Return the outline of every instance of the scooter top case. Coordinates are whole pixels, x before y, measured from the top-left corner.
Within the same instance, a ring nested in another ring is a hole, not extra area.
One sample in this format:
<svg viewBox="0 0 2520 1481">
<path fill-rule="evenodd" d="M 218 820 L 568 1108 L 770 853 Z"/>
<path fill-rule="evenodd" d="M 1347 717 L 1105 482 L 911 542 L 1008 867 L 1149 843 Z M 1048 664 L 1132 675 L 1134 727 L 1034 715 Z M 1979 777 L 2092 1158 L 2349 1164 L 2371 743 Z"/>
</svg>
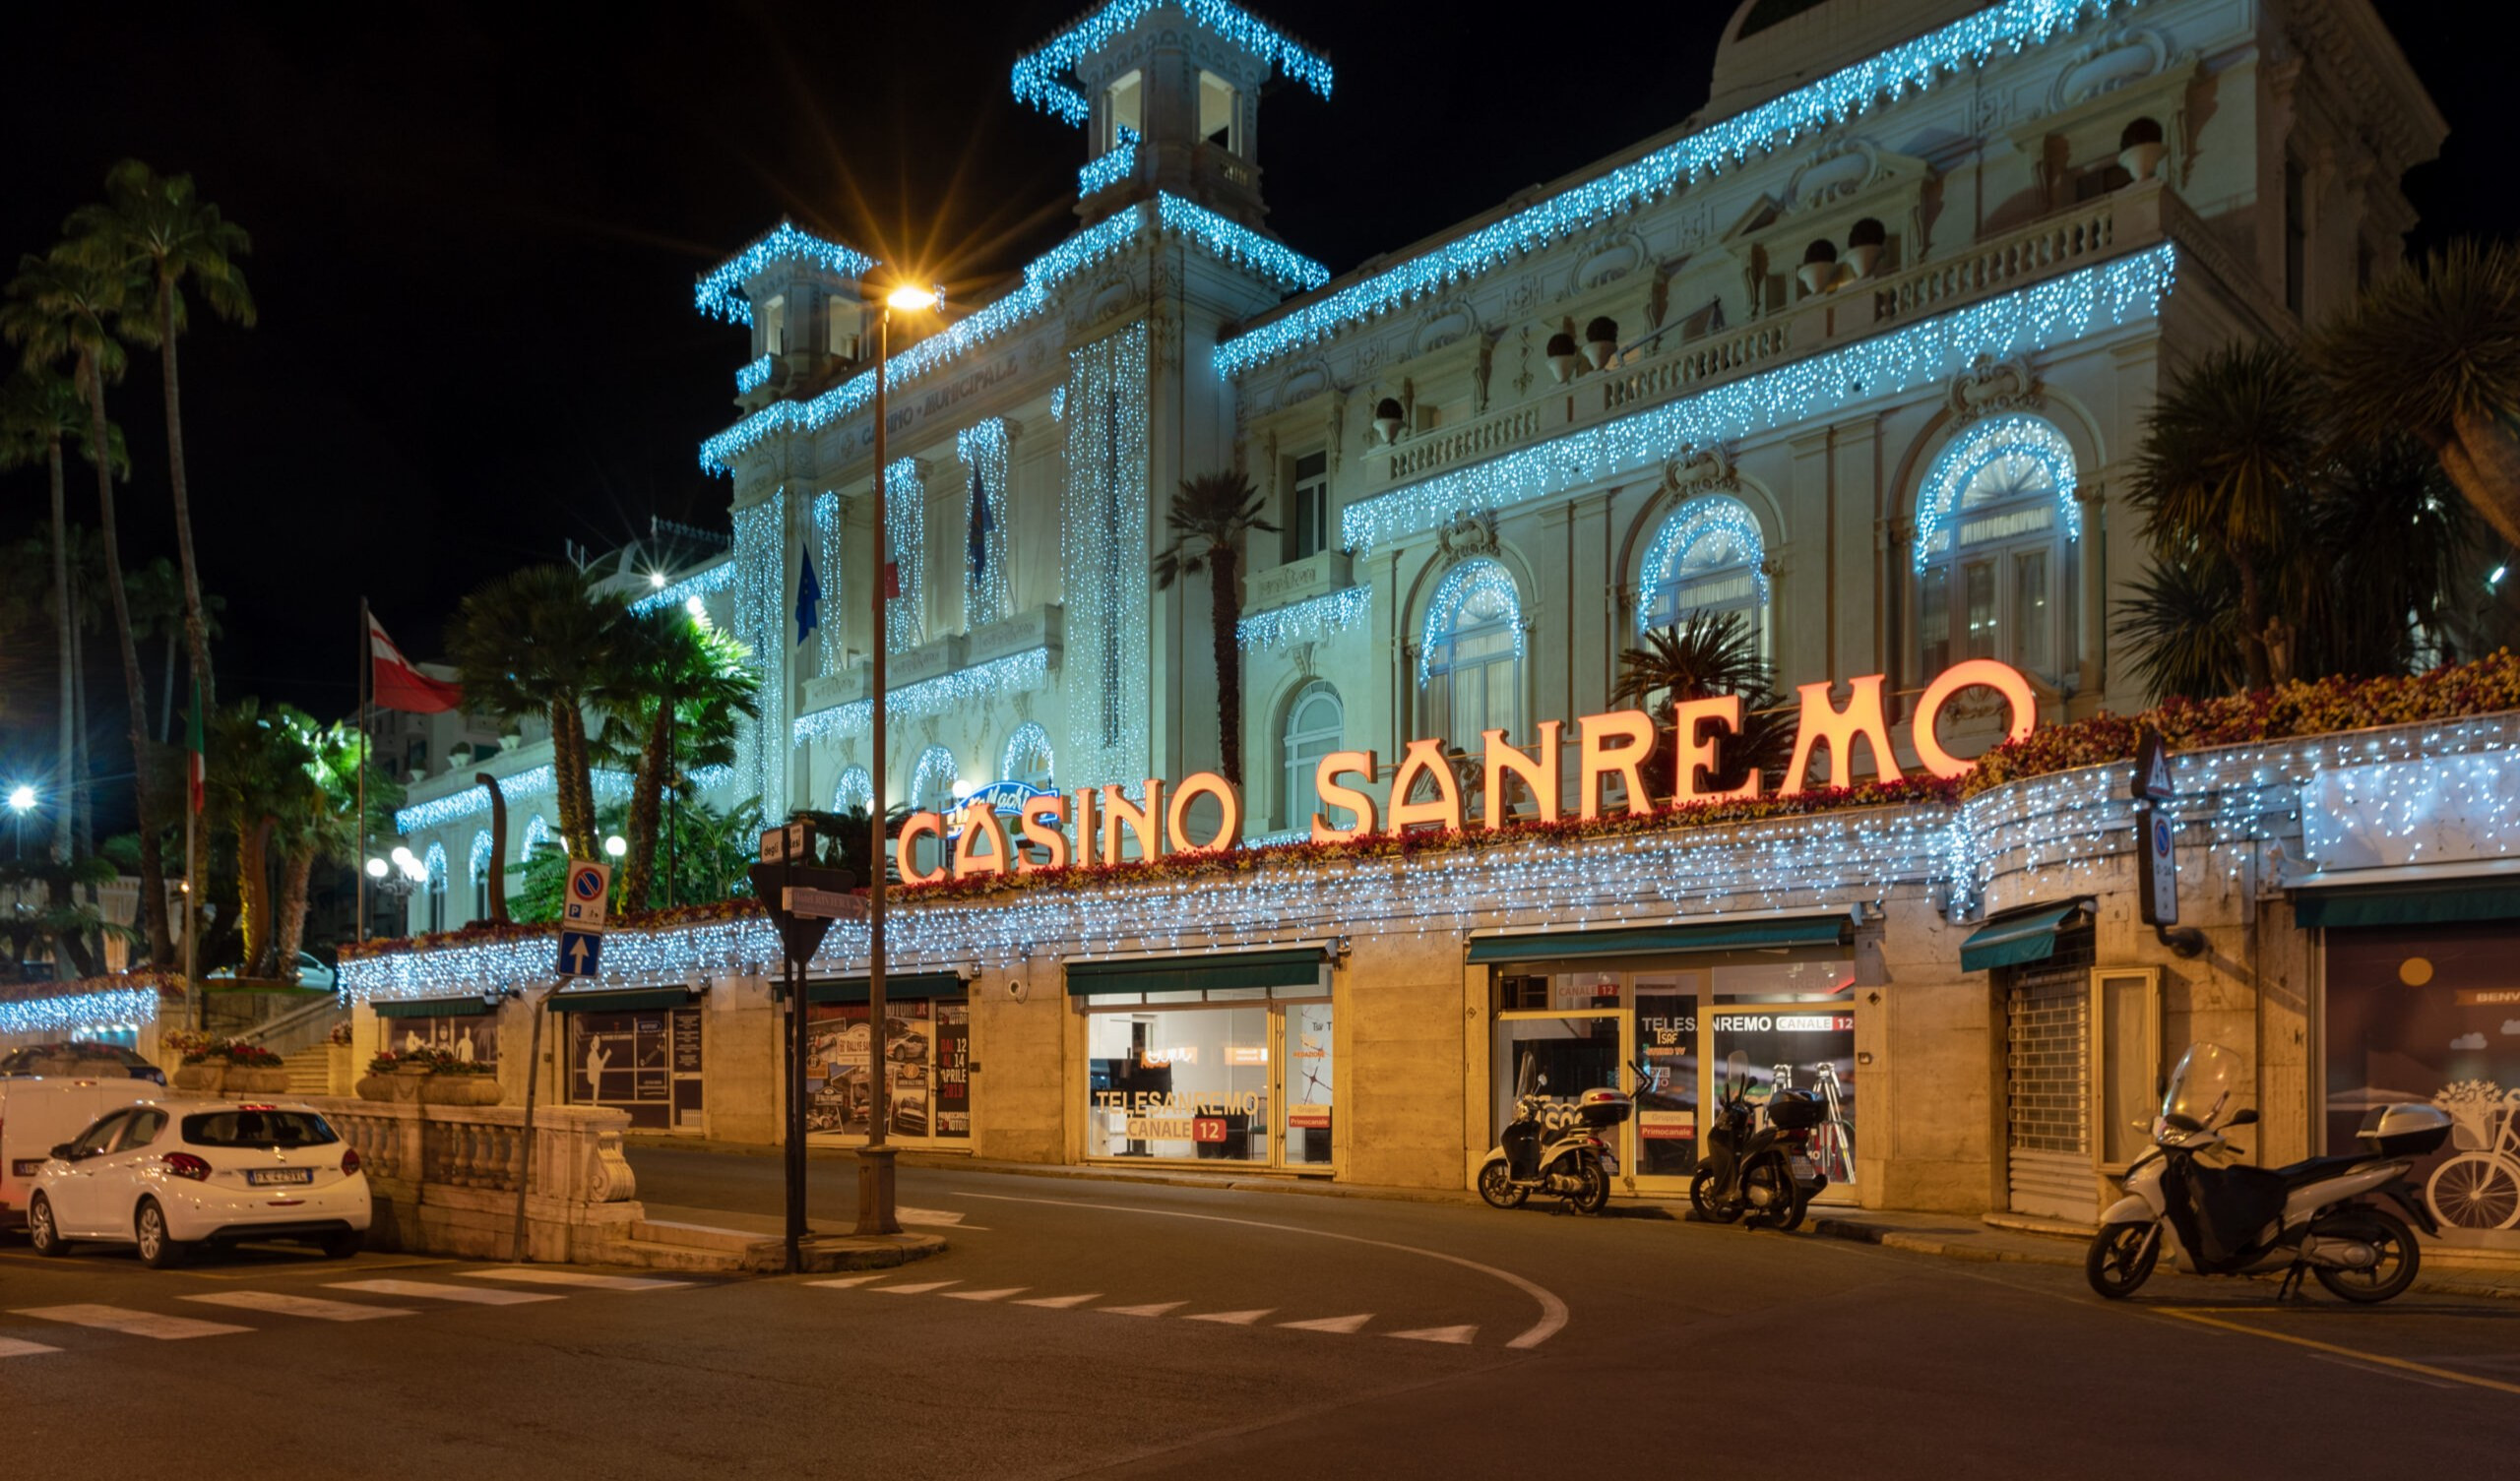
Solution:
<svg viewBox="0 0 2520 1481">
<path fill-rule="evenodd" d="M 1620 1125 L 1629 1119 L 1633 1109 L 1632 1100 L 1626 1092 L 1610 1088 L 1596 1088 L 1584 1091 L 1578 1103 L 1578 1115 L 1586 1126 L 1595 1129 Z"/>
<path fill-rule="evenodd" d="M 2373 1154 L 2385 1157 L 2423 1157 L 2437 1151 L 2452 1134 L 2452 1117 L 2435 1105 L 2421 1103 L 2401 1103 L 2370 1109 L 2359 1129 L 2358 1139 Z"/>
</svg>

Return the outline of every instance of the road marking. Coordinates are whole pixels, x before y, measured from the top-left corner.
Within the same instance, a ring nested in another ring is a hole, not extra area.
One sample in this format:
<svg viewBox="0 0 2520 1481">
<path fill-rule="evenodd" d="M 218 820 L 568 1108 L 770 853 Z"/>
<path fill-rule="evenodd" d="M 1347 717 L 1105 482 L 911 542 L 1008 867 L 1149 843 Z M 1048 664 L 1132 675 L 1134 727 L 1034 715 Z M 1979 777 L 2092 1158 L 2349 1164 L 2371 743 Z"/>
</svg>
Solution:
<svg viewBox="0 0 2520 1481">
<path fill-rule="evenodd" d="M 1188 1303 L 1180 1301 L 1171 1302 L 1096 1308 L 1101 1313 L 1152 1318 L 1163 1316 Z"/>
<path fill-rule="evenodd" d="M 977 1291 L 944 1292 L 944 1299 L 956 1299 L 977 1302 L 995 1301 L 1021 1293 L 1026 1287 L 1016 1287 Z"/>
<path fill-rule="evenodd" d="M 189 1301 L 321 1321 L 353 1322 L 413 1315 L 410 1309 L 348 1303 L 278 1292 L 254 1291 L 235 1291 L 189 1295 L 182 1298 Z"/>
<path fill-rule="evenodd" d="M 60 1349 L 35 1342 L 0 1337 L 0 1358 L 24 1356 L 56 1352 Z"/>
<path fill-rule="evenodd" d="M 164 1340 L 177 1340 L 254 1330 L 249 1327 L 138 1311 L 97 1304 L 73 1304 L 60 1306 L 18 1310 L 16 1315 Z"/>
<path fill-rule="evenodd" d="M 1281 1328 L 1347 1334 L 1352 1334 L 1359 1330 L 1372 1320 L 1373 1314 L 1361 1314 L 1335 1318 L 1278 1324 Z"/>
<path fill-rule="evenodd" d="M 2410 1382 L 2441 1389 L 2454 1389 L 2457 1386 L 2447 1381 L 2411 1373 L 2399 1372 L 2359 1359 L 2327 1354 L 2313 1353 L 2311 1359 L 2361 1373 L 2391 1378 L 2398 1381 Z"/>
<path fill-rule="evenodd" d="M 985 1226 L 965 1225 L 966 1214 L 959 1210 L 944 1210 L 897 1206 L 895 1212 L 897 1221 L 907 1225 L 939 1226 L 953 1226 L 968 1232 L 988 1232 Z"/>
<path fill-rule="evenodd" d="M 1257 1309 L 1246 1311 L 1212 1313 L 1188 1317 L 1183 1320 L 1229 1325 L 1250 1326 L 1261 1318 L 1271 1314 L 1276 1309 Z"/>
<path fill-rule="evenodd" d="M 674 1280 L 607 1275 L 569 1269 L 538 1267 L 502 1267 L 486 1270 L 470 1270 L 463 1272 L 470 1278 L 504 1279 L 536 1284 L 558 1285 L 630 1292 L 685 1287 L 692 1282 Z"/>
<path fill-rule="evenodd" d="M 933 1292 L 961 1282 L 955 1280 L 946 1280 L 900 1285 L 871 1287 L 881 1293 L 906 1295 Z"/>
<path fill-rule="evenodd" d="M 813 1286 L 829 1288 L 850 1288 L 889 1278 L 889 1274 L 869 1274 L 811 1281 L 806 1283 Z"/>
<path fill-rule="evenodd" d="M 1477 1326 L 1454 1326 L 1393 1332 L 1384 1334 L 1392 1338 L 1439 1343 L 1468 1345 L 1474 1342 L 1478 1329 Z"/>
<path fill-rule="evenodd" d="M 1056 1309 L 1071 1309 L 1101 1298 L 1101 1293 L 1088 1293 L 1080 1295 L 1045 1298 L 1038 1298 L 1011 1303 L 1021 1306 Z"/>
<path fill-rule="evenodd" d="M 484 1287 L 465 1287 L 441 1283 L 397 1279 L 373 1279 L 369 1280 L 330 1283 L 329 1288 L 407 1298 L 421 1298 L 489 1306 L 517 1305 L 561 1300 L 561 1296 L 540 1292 L 516 1291 Z"/>
<path fill-rule="evenodd" d="M 1516 1287 L 1534 1299 L 1542 1310 L 1541 1320 L 1504 1344 L 1511 1349 L 1533 1348 L 1554 1336 L 1568 1322 L 1568 1312 L 1562 1298 L 1519 1274 L 1450 1254 L 1392 1242 L 1291 1225 L 1218 1215 L 1006 1195 L 960 1193 L 956 1197 L 1170 1217 L 1230 1224 L 1329 1239 L 1421 1256 L 1480 1272 Z"/>
<path fill-rule="evenodd" d="M 2160 1315 L 2370 1364 L 2520 1395 L 2520 1385 L 2485 1378 L 2395 1357 L 2354 1349 L 2289 1333 L 2266 1330 L 2178 1308 L 2161 1308 Z"/>
</svg>

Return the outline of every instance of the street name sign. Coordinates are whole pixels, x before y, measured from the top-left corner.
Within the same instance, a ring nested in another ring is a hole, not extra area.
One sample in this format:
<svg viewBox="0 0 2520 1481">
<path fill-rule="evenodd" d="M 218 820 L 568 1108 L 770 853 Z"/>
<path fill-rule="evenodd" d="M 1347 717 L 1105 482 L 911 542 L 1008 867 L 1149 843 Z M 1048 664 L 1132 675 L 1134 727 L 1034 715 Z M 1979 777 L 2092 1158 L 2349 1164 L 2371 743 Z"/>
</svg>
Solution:
<svg viewBox="0 0 2520 1481">
<path fill-rule="evenodd" d="M 784 892 L 784 908 L 788 915 L 803 919 L 837 920 L 852 913 L 853 896 L 842 891 L 796 887 L 788 887 Z"/>
</svg>

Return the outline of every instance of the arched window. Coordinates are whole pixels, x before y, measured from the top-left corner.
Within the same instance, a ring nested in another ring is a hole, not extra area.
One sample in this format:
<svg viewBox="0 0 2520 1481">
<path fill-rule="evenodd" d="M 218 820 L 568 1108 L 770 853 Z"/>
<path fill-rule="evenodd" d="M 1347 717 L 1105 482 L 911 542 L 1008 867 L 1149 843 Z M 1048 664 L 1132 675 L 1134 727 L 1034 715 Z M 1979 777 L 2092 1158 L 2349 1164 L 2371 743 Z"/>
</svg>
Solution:
<svg viewBox="0 0 2520 1481">
<path fill-rule="evenodd" d="M 1710 495 L 1685 502 L 1664 522 L 1649 547 L 1639 578 L 1638 632 L 1676 625 L 1694 613 L 1738 613 L 1766 648 L 1769 580 L 1764 570 L 1765 542 L 1755 516 L 1740 501 L 1724 495 Z"/>
<path fill-rule="evenodd" d="M 556 841 L 556 837 L 549 823 L 537 814 L 529 818 L 524 832 L 521 863 L 530 862 L 536 849 Z"/>
<path fill-rule="evenodd" d="M 471 921 L 476 923 L 490 918 L 490 892 L 493 887 L 490 872 L 493 841 L 490 832 L 483 830 L 475 833 L 471 846 L 467 877 L 472 888 L 472 903 Z"/>
<path fill-rule="evenodd" d="M 873 806 L 870 772 L 865 768 L 852 766 L 844 771 L 836 783 L 831 810 L 842 815 L 862 811 L 871 814 Z"/>
<path fill-rule="evenodd" d="M 430 933 L 443 932 L 446 928 L 449 860 L 442 843 L 432 842 L 425 856 L 425 931 Z"/>
<path fill-rule="evenodd" d="M 1038 789 L 1048 790 L 1054 787 L 1054 755 L 1047 729 L 1037 722 L 1027 721 L 1010 734 L 1002 753 L 999 774 L 1001 779 L 1021 782 Z"/>
<path fill-rule="evenodd" d="M 1287 707 L 1282 736 L 1285 778 L 1283 826 L 1290 829 L 1306 828 L 1317 805 L 1315 774 L 1320 758 L 1343 747 L 1344 735 L 1344 706 L 1333 686 L 1316 679 L 1301 687 Z M 1343 809 L 1335 809 L 1329 819 L 1336 826 L 1348 826 L 1352 821 Z"/>
<path fill-rule="evenodd" d="M 2070 572 L 2064 546 L 2080 537 L 2073 450 L 2056 428 L 2035 415 L 2012 413 L 1988 418 L 1965 430 L 1935 461 L 1919 493 L 1916 543 L 1919 676 L 1928 679 L 1963 658 L 1995 658 L 2055 681 L 2067 668 L 2072 637 L 2064 620 Z"/>
<path fill-rule="evenodd" d="M 930 746 L 920 753 L 914 766 L 911 797 L 914 811 L 937 813 L 951 821 L 958 800 L 954 790 L 959 777 L 958 766 L 951 752 L 942 746 Z M 922 869 L 935 869 L 941 862 L 940 842 L 931 835 L 917 839 L 917 864 Z"/>
<path fill-rule="evenodd" d="M 1516 584 L 1502 563 L 1480 557 L 1455 566 L 1441 581 L 1429 605 L 1422 632 L 1418 667 L 1423 720 L 1439 727 L 1447 742 L 1475 755 L 1480 748 L 1480 732 L 1493 727 L 1517 735 L 1521 727 L 1526 639 Z"/>
</svg>

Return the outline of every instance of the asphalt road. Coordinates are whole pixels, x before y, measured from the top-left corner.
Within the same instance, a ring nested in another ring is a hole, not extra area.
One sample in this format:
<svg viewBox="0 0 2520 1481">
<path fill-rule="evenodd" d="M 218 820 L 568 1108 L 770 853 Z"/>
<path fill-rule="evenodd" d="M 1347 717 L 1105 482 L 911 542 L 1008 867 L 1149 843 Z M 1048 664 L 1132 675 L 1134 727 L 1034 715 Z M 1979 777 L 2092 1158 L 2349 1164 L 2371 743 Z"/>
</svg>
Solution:
<svg viewBox="0 0 2520 1481">
<path fill-rule="evenodd" d="M 2321 1296 L 2279 1311 L 2267 1286 L 2159 1276 L 2140 1302 L 2106 1305 L 2064 1269 L 1964 1265 L 1832 1241 L 1680 1222 L 905 1168 L 901 1200 L 954 1244 L 946 1256 L 870 1278 L 696 1279 L 617 1286 L 540 1284 L 508 1267 L 374 1255 L 340 1264 L 274 1249 L 159 1273 L 107 1251 L 43 1262 L 19 1243 L 0 1245 L 0 1422 L 34 1472 L 59 1476 L 697 1477 L 1420 1476 L 1580 1471 L 1611 1478 L 1704 1474 L 1721 1465 L 1902 1477 L 2502 1473 L 2520 1443 L 2520 1305 L 2417 1296 L 2371 1312 Z M 776 1210 L 777 1159 L 640 1149 L 632 1161 L 652 1204 Z M 848 1218 L 850 1163 L 815 1161 L 819 1216 Z"/>
</svg>

